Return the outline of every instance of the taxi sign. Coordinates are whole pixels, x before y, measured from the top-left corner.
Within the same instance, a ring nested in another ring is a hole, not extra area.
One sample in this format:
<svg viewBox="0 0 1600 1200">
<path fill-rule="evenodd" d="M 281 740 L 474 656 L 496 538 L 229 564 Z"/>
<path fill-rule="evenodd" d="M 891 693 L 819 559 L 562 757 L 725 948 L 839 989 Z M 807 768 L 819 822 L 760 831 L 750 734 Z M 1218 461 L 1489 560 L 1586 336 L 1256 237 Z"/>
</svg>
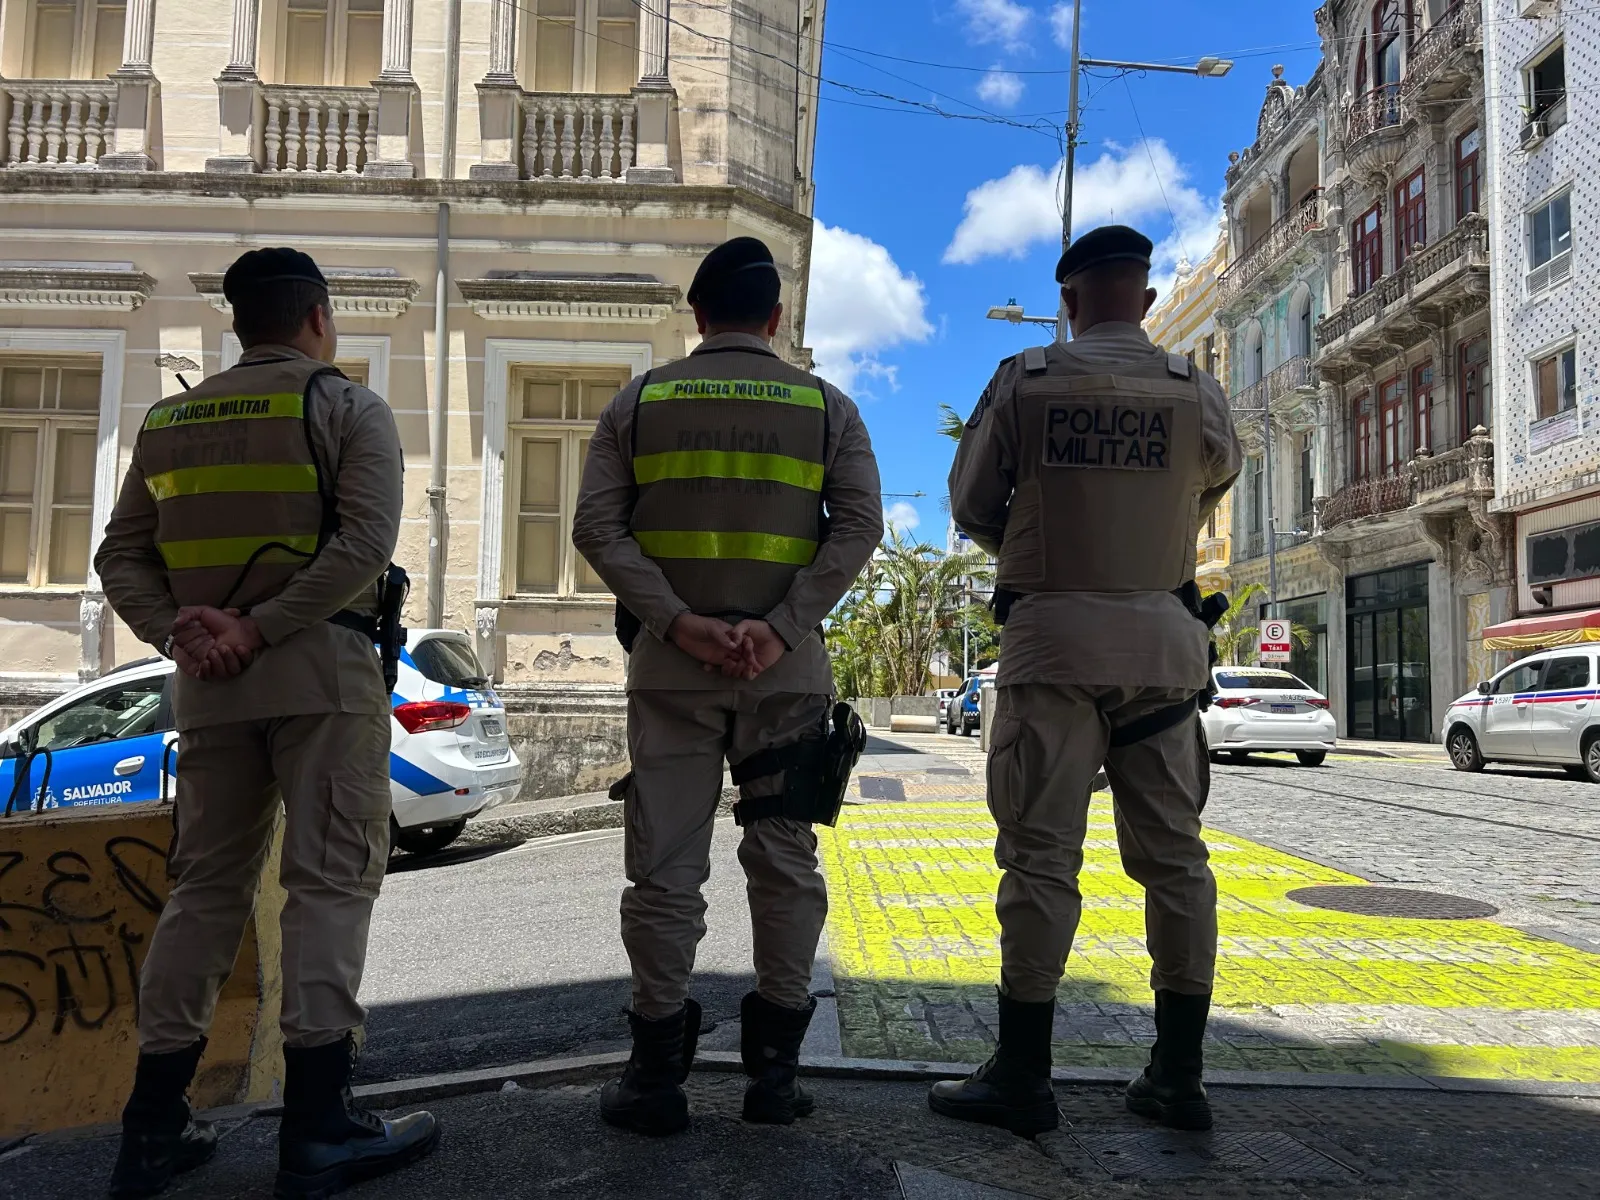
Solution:
<svg viewBox="0 0 1600 1200">
<path fill-rule="evenodd" d="M 1274 662 L 1289 662 L 1292 657 L 1290 621 L 1280 619 L 1270 619 L 1262 622 L 1260 628 L 1259 661 L 1263 663 Z"/>
</svg>

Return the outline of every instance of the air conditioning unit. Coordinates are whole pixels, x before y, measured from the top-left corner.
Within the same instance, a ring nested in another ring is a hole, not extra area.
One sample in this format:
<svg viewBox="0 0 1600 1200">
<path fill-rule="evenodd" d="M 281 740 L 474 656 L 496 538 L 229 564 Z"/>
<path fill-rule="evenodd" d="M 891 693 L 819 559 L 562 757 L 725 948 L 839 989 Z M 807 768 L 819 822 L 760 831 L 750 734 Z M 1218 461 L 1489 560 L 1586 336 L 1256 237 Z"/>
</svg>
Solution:
<svg viewBox="0 0 1600 1200">
<path fill-rule="evenodd" d="M 1518 0 L 1518 10 L 1521 17 L 1531 19 L 1537 19 L 1556 14 L 1559 7 L 1559 0 Z"/>
<path fill-rule="evenodd" d="M 1522 129 L 1520 137 L 1520 146 L 1525 151 L 1531 150 L 1548 138 L 1550 131 L 1549 122 L 1543 117 L 1537 117 L 1528 122 Z"/>
</svg>

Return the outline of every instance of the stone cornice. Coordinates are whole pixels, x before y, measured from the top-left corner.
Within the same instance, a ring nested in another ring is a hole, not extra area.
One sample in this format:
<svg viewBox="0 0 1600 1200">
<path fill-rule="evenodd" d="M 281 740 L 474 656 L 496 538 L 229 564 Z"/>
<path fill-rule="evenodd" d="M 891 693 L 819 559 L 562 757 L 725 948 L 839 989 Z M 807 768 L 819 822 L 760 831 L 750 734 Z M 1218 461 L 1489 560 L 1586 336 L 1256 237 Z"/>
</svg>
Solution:
<svg viewBox="0 0 1600 1200">
<path fill-rule="evenodd" d="M 418 281 L 396 275 L 346 274 L 335 271 L 326 272 L 333 309 L 337 313 L 379 318 L 395 318 L 405 312 L 420 290 Z M 193 272 L 188 276 L 195 289 L 220 312 L 231 313 L 231 306 L 222 293 L 222 273 Z"/>
<path fill-rule="evenodd" d="M 0 307 L 13 308 L 132 311 L 140 307 L 153 291 L 155 279 L 139 270 L 40 266 L 0 265 Z"/>
<path fill-rule="evenodd" d="M 458 289 L 475 314 L 486 320 L 571 322 L 575 321 L 635 324 L 653 324 L 669 318 L 681 296 L 679 287 L 648 276 L 576 276 L 509 273 L 456 281 Z"/>
</svg>

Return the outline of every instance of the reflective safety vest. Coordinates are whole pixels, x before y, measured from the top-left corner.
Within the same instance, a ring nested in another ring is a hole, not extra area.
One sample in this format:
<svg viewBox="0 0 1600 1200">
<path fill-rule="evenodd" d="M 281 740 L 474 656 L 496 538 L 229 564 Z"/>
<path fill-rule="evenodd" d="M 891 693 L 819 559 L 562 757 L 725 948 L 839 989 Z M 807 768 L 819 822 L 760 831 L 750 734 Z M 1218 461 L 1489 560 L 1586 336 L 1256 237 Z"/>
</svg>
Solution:
<svg viewBox="0 0 1600 1200">
<path fill-rule="evenodd" d="M 310 562 L 333 531 L 334 520 L 306 419 L 314 381 L 323 374 L 344 377 L 335 368 L 312 359 L 296 358 L 244 363 L 206 379 L 193 389 L 162 401 L 148 413 L 137 443 L 147 488 L 157 507 L 156 546 L 166 564 L 173 596 L 179 604 L 247 608 L 278 594 L 292 576 Z"/>
<path fill-rule="evenodd" d="M 679 597 L 697 614 L 762 617 L 783 600 L 795 575 L 814 558 L 823 534 L 822 499 L 828 426 L 822 382 L 773 356 L 742 349 L 699 352 L 647 375 L 633 414 L 633 473 L 639 490 L 630 528 L 644 553 L 658 564 Z"/>
<path fill-rule="evenodd" d="M 1200 389 L 1188 360 L 1156 349 L 1145 359 L 1112 367 L 1082 364 L 1068 352 L 1035 350 L 1023 354 L 1013 402 L 1018 454 L 1016 481 L 997 567 L 998 587 L 1015 593 L 1173 591 L 1194 578 L 1200 500 L 1205 488 Z"/>
</svg>

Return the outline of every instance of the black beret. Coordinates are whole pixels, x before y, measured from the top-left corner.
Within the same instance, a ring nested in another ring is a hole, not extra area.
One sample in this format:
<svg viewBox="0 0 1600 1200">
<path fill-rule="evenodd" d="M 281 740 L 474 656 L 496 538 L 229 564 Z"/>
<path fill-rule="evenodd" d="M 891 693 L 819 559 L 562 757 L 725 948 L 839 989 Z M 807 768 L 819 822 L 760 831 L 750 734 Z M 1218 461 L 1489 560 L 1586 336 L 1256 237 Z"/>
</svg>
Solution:
<svg viewBox="0 0 1600 1200">
<path fill-rule="evenodd" d="M 1136 261 L 1149 268 L 1154 247 L 1150 239 L 1130 227 L 1119 225 L 1097 227 L 1071 243 L 1059 260 L 1056 272 L 1056 281 L 1063 284 L 1071 277 L 1088 268 L 1108 261 L 1123 260 Z"/>
<path fill-rule="evenodd" d="M 687 298 L 692 304 L 699 301 L 705 287 L 717 287 L 739 273 L 754 271 L 771 271 L 776 277 L 777 268 L 772 252 L 765 243 L 755 237 L 739 237 L 717 246 L 703 260 L 691 284 Z"/>
<path fill-rule="evenodd" d="M 286 281 L 297 281 L 313 284 L 327 290 L 327 281 L 314 261 L 309 255 L 290 247 L 257 249 L 243 254 L 228 269 L 223 280 L 223 294 L 230 303 L 236 302 L 237 296 L 263 284 Z"/>
</svg>

